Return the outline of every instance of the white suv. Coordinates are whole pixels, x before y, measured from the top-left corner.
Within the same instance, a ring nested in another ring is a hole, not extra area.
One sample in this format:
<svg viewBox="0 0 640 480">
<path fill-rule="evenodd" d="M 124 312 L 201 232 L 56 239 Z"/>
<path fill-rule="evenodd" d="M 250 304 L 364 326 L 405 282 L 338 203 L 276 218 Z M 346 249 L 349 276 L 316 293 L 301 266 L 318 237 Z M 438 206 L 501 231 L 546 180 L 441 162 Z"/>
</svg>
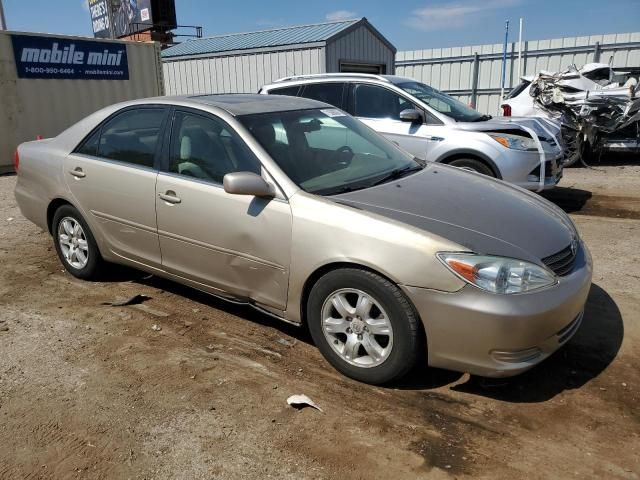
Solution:
<svg viewBox="0 0 640 480">
<path fill-rule="evenodd" d="M 558 139 L 559 129 L 553 122 L 542 119 L 494 119 L 433 88 L 409 78 L 385 75 L 351 74 L 319 74 L 284 78 L 262 88 L 259 93 L 298 96 L 319 100 L 346 111 L 420 159 L 449 164 L 508 181 L 526 189 L 538 191 L 555 187 L 562 176 L 563 150 Z"/>
</svg>

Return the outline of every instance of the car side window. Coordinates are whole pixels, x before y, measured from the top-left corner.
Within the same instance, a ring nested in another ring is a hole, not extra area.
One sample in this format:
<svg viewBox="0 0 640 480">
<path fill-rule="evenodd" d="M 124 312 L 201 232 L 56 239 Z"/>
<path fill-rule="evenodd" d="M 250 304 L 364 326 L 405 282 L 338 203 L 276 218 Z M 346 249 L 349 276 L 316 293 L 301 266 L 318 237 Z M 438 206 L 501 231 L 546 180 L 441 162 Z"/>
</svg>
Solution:
<svg viewBox="0 0 640 480">
<path fill-rule="evenodd" d="M 155 154 L 161 128 L 165 113 L 165 108 L 139 108 L 125 111 L 109 120 L 102 126 L 97 156 L 146 167 L 153 167 Z"/>
<path fill-rule="evenodd" d="M 274 88 L 270 89 L 268 93 L 274 95 L 278 95 L 297 96 L 300 88 L 299 84 L 295 86 L 276 88 Z"/>
<path fill-rule="evenodd" d="M 221 184 L 225 175 L 232 172 L 245 171 L 261 174 L 261 164 L 237 133 L 222 121 L 213 117 L 179 111 L 174 115 L 173 130 L 170 152 L 169 172 Z"/>
<path fill-rule="evenodd" d="M 333 82 L 331 83 L 320 83 L 308 84 L 304 86 L 301 96 L 303 97 L 320 101 L 327 103 L 339 108 L 343 108 L 343 99 L 344 83 L 339 83 Z"/>
<path fill-rule="evenodd" d="M 357 117 L 380 119 L 388 119 L 401 120 L 399 115 L 402 110 L 416 108 L 413 104 L 400 95 L 386 88 L 376 85 L 360 84 L 356 84 L 353 89 L 352 102 L 352 107 L 353 115 Z"/>
</svg>

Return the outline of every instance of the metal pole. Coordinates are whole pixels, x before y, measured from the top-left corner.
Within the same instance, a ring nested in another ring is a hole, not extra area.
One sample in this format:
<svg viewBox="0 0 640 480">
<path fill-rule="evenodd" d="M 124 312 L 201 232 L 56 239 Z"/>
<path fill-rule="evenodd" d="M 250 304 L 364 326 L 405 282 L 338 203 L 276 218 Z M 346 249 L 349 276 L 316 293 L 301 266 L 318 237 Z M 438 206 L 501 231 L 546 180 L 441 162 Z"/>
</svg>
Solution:
<svg viewBox="0 0 640 480">
<path fill-rule="evenodd" d="M 523 75 L 522 52 L 522 43 L 523 23 L 523 19 L 524 18 L 520 17 L 519 22 L 519 28 L 518 51 L 518 81 L 520 81 L 520 79 Z"/>
<path fill-rule="evenodd" d="M 3 7 L 2 0 L 0 0 L 0 31 L 8 29 L 7 28 L 6 21 Z"/>
<path fill-rule="evenodd" d="M 505 83 L 506 73 L 506 64 L 507 48 L 508 38 L 509 20 L 507 20 L 505 26 L 505 35 L 503 48 L 502 65 L 501 85 L 500 98 L 498 104 L 498 116 L 500 112 L 500 104 L 504 96 Z"/>
<path fill-rule="evenodd" d="M 479 75 L 479 55 L 476 51 L 474 54 L 473 67 L 472 80 L 471 101 L 471 105 L 474 110 L 477 106 L 477 94 Z"/>
</svg>

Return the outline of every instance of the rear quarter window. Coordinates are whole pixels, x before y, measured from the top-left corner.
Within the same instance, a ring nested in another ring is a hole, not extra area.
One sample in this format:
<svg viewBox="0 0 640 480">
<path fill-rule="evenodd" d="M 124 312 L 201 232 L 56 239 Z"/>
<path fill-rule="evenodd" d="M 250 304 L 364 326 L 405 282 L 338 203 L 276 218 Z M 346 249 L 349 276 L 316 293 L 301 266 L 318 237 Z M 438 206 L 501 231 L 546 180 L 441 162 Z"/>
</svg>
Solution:
<svg viewBox="0 0 640 480">
<path fill-rule="evenodd" d="M 273 95 L 278 95 L 297 96 L 300 89 L 300 85 L 296 85 L 296 86 L 273 88 L 268 91 L 268 94 Z"/>
<path fill-rule="evenodd" d="M 505 98 L 506 99 L 510 99 L 519 96 L 531 83 L 531 82 L 524 80 L 523 81 L 510 91 Z"/>
</svg>

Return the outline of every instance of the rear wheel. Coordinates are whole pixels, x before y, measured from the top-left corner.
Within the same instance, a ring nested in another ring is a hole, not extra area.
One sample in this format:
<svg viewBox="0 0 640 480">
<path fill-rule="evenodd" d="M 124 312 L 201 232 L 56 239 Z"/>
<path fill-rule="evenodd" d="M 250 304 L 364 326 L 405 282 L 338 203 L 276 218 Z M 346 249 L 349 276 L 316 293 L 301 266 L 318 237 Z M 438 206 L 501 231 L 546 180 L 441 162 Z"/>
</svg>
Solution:
<svg viewBox="0 0 640 480">
<path fill-rule="evenodd" d="M 65 269 L 77 278 L 86 279 L 96 278 L 100 272 L 103 261 L 94 238 L 87 224 L 76 208 L 69 205 L 63 205 L 56 210 L 52 223 L 55 249 Z"/>
<path fill-rule="evenodd" d="M 460 158 L 449 162 L 449 165 L 466 170 L 471 171 L 489 176 L 495 178 L 496 176 L 491 168 L 483 162 L 479 160 L 472 158 Z"/>
<path fill-rule="evenodd" d="M 412 306 L 399 288 L 388 280 L 374 273 L 356 269 L 340 269 L 328 273 L 319 279 L 312 289 L 307 305 L 307 317 L 310 332 L 316 345 L 328 361 L 338 370 L 349 377 L 371 384 L 380 384 L 399 379 L 410 370 L 418 358 L 422 345 L 422 331 L 416 314 Z"/>
</svg>

